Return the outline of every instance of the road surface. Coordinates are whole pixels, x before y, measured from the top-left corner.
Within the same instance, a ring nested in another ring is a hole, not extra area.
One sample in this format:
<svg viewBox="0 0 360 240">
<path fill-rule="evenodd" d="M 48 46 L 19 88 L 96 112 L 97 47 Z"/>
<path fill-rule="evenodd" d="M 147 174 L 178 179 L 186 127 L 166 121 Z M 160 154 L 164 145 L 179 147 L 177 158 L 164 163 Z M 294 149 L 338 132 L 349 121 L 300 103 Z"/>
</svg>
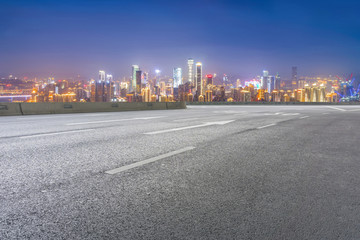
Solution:
<svg viewBox="0 0 360 240">
<path fill-rule="evenodd" d="M 184 110 L 150 111 L 130 112 L 0 117 L 0 239 L 360 239 L 360 106 L 281 106 L 190 106 Z"/>
</svg>

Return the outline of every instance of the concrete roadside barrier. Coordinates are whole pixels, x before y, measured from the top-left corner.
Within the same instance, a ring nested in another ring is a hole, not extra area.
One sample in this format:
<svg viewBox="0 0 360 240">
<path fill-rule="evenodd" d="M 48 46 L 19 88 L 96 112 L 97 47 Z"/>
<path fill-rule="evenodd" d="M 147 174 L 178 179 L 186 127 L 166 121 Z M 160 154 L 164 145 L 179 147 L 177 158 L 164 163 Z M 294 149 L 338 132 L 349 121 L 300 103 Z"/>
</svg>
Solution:
<svg viewBox="0 0 360 240">
<path fill-rule="evenodd" d="M 1 103 L 0 101 L 0 116 L 7 116 L 22 115 L 21 107 L 20 103 Z"/>
<path fill-rule="evenodd" d="M 103 112 L 113 112 L 128 111 L 151 110 L 181 109 L 187 108 L 185 102 L 173 102 L 169 103 L 163 102 L 134 102 L 130 103 L 118 102 L 104 102 L 90 103 L 70 102 L 68 103 L 0 103 L 0 116 L 23 115 L 48 114 L 80 113 Z"/>
</svg>

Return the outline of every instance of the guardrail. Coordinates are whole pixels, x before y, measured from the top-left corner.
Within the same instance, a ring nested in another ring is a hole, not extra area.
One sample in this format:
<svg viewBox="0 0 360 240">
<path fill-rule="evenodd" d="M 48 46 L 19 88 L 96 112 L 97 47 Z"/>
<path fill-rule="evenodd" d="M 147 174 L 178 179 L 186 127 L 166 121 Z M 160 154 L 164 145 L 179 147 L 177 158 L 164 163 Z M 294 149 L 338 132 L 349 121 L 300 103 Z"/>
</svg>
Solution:
<svg viewBox="0 0 360 240">
<path fill-rule="evenodd" d="M 54 114 L 77 113 L 102 112 L 136 111 L 141 110 L 155 110 L 178 109 L 185 109 L 186 107 L 185 102 L 148 102 L 120 103 L 113 103 L 109 102 L 103 103 L 85 103 L 75 102 L 73 103 L 0 103 L 0 116 L 26 115 L 47 114 Z"/>
</svg>

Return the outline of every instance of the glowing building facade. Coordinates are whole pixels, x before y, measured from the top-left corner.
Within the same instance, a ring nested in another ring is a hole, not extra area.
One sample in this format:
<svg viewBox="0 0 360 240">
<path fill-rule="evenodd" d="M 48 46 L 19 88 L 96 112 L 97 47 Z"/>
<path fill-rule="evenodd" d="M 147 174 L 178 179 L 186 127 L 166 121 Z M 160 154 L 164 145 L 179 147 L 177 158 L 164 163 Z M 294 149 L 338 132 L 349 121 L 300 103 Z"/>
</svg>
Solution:
<svg viewBox="0 0 360 240">
<path fill-rule="evenodd" d="M 180 84 L 181 85 L 182 83 L 182 69 L 180 68 L 174 68 L 173 71 L 173 86 L 174 88 L 178 88 Z"/>
<path fill-rule="evenodd" d="M 133 65 L 132 68 L 132 77 L 130 87 L 130 92 L 132 92 L 136 91 L 136 72 L 140 70 L 139 66 L 137 65 Z"/>
<path fill-rule="evenodd" d="M 193 83 L 194 79 L 194 60 L 190 58 L 190 60 L 189 58 L 187 62 L 188 70 L 188 74 L 187 81 L 191 83 Z"/>
<path fill-rule="evenodd" d="M 202 95 L 203 91 L 202 80 L 202 64 L 201 62 L 197 62 L 196 65 L 196 90 L 197 96 L 198 96 Z"/>
</svg>

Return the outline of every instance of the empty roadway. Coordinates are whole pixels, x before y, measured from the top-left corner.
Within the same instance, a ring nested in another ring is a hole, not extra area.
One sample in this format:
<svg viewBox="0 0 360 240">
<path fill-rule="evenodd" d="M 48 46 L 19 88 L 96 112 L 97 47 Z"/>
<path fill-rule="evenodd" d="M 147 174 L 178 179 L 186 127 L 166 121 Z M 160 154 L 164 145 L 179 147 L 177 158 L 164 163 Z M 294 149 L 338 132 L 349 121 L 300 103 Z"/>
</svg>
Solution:
<svg viewBox="0 0 360 240">
<path fill-rule="evenodd" d="M 281 106 L 188 106 L 189 109 L 149 111 L 0 117 L 0 239 L 360 239 L 360 161 L 359 128 L 360 106 Z"/>
</svg>

